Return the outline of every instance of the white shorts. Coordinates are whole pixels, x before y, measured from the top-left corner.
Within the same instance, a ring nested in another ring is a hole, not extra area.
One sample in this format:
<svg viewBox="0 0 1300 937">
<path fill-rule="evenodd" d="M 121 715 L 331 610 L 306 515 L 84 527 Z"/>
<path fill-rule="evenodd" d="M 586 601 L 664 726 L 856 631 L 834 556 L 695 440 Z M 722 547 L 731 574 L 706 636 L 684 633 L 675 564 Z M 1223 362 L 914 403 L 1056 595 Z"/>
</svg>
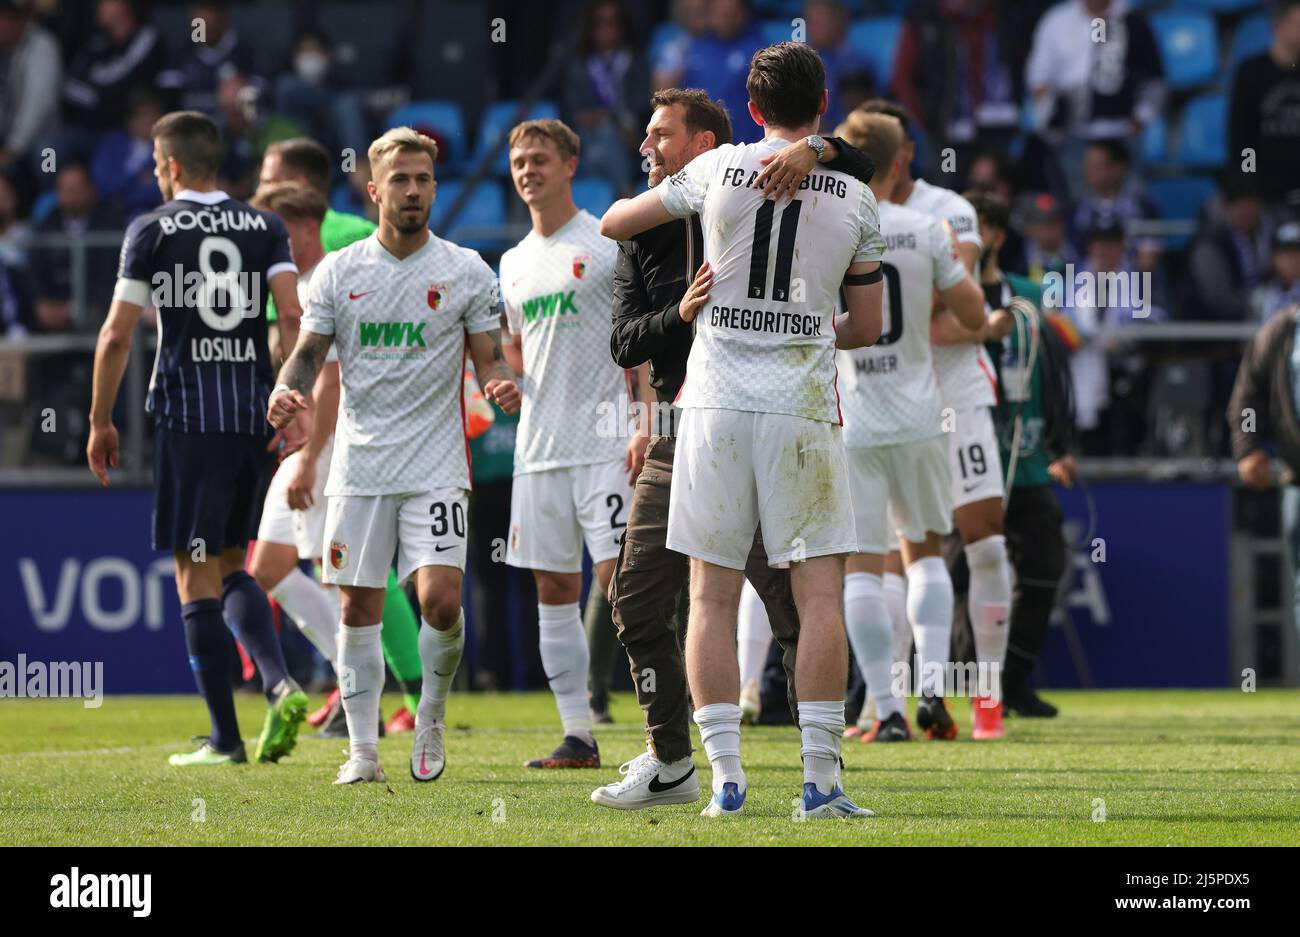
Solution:
<svg viewBox="0 0 1300 937">
<path fill-rule="evenodd" d="M 913 544 L 923 542 L 928 532 L 947 534 L 952 530 L 952 498 L 947 456 L 947 442 L 942 435 L 925 440 L 877 447 L 849 449 L 848 456 L 858 548 L 859 552 L 883 555 L 891 549 L 894 531 Z"/>
<path fill-rule="evenodd" d="M 731 569 L 744 570 L 760 523 L 770 565 L 775 566 L 818 556 L 848 554 L 857 551 L 847 463 L 840 426 L 794 416 L 718 409 L 686 408 L 679 419 L 667 535 L 667 548 Z"/>
<path fill-rule="evenodd" d="M 317 559 L 323 557 L 324 530 L 326 507 L 324 488 L 328 477 L 333 443 L 332 437 L 323 448 L 317 459 L 312 507 L 301 511 L 290 508 L 287 499 L 287 491 L 294 472 L 303 455 L 301 450 L 288 456 L 275 472 L 268 489 L 259 526 L 257 541 L 295 546 L 300 559 Z"/>
<path fill-rule="evenodd" d="M 329 584 L 381 588 L 386 587 L 395 552 L 398 581 L 403 583 L 422 566 L 452 566 L 465 570 L 468 492 L 460 488 L 441 488 L 419 493 L 342 496 L 329 496 L 325 525 L 326 554 L 323 565 L 323 580 Z"/>
<path fill-rule="evenodd" d="M 948 434 L 949 460 L 954 508 L 992 498 L 1003 499 L 1003 478 L 999 449 L 990 406 L 956 411 L 954 419 L 954 431 Z"/>
<path fill-rule="evenodd" d="M 633 491 L 622 459 L 614 461 L 524 473 L 515 476 L 512 489 L 510 533 L 505 563 L 519 568 L 564 573 L 581 573 L 584 542 L 594 564 L 618 558 L 621 536 L 625 529 Z"/>
</svg>

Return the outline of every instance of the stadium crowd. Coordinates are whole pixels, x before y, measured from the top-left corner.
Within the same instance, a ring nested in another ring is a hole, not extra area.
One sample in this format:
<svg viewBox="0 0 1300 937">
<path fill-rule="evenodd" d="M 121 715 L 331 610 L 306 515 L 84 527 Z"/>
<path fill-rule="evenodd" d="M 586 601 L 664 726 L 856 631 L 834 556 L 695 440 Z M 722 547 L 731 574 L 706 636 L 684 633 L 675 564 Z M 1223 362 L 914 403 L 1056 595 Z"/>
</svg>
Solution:
<svg viewBox="0 0 1300 937">
<path fill-rule="evenodd" d="M 140 0 L 0 0 L 0 348 L 27 335 L 94 334 L 108 309 L 117 261 L 116 240 L 96 242 L 74 263 L 75 241 L 86 232 L 115 232 L 162 201 L 153 174 L 151 127 L 164 112 L 185 107 L 213 115 L 227 144 L 219 185 L 236 198 L 249 198 L 257 188 L 263 153 L 273 142 L 306 135 L 339 156 L 330 181 L 331 208 L 374 218 L 366 195 L 366 143 L 389 126 L 408 124 L 438 140 L 440 190 L 431 225 L 493 264 L 518 234 L 527 211 L 511 194 L 499 140 L 522 116 L 560 116 L 581 135 L 583 152 L 574 197 L 594 214 L 643 186 L 641 141 L 655 88 L 701 87 L 736 115 L 746 111 L 745 79 L 753 52 L 773 41 L 801 38 L 821 52 L 831 93 L 828 129 L 862 101 L 884 94 L 909 108 L 918 145 L 914 174 L 956 190 L 987 189 L 1014 206 L 1000 264 L 1042 286 L 1049 275 L 1120 274 L 1152 287 L 1141 300 L 1064 307 L 1083 455 L 1227 455 L 1230 446 L 1221 416 L 1241 344 L 1176 346 L 1116 339 L 1105 329 L 1162 320 L 1259 324 L 1300 298 L 1300 237 L 1293 169 L 1300 164 L 1300 2 L 1068 0 L 707 0 L 526 3 L 145 3 Z M 89 354 L 63 353 L 28 360 L 27 405 L 55 406 L 82 427 L 89 400 Z M 474 441 L 475 519 L 499 528 L 491 506 L 509 502 L 514 421 L 499 413 L 490 431 Z M 1191 362 L 1210 389 L 1192 420 L 1198 431 L 1174 437 L 1155 428 L 1164 367 Z M 483 685 L 520 686 L 539 683 L 535 636 L 493 633 L 484 649 Z M 85 439 L 52 441 L 33 431 L 0 459 L 5 464 L 80 464 Z M 472 546 L 486 594 L 506 602 L 505 570 L 484 541 Z M 497 23 L 505 40 L 462 41 L 450 19 Z M 434 36 L 445 26 L 450 37 L 422 64 L 399 35 Z M 759 138 L 758 126 L 736 119 L 737 143 Z M 517 580 L 521 609 L 534 606 L 526 577 Z"/>
</svg>

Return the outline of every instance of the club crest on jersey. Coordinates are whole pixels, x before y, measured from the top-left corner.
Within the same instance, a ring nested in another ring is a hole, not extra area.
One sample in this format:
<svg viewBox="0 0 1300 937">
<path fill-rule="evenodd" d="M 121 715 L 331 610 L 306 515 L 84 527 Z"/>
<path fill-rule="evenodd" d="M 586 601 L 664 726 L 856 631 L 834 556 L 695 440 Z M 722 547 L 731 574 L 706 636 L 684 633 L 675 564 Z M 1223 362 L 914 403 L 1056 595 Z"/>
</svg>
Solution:
<svg viewBox="0 0 1300 937">
<path fill-rule="evenodd" d="M 444 306 L 448 298 L 449 284 L 445 283 L 434 283 L 429 286 L 427 294 L 427 301 L 429 308 L 436 311 Z"/>
<path fill-rule="evenodd" d="M 349 556 L 348 544 L 335 540 L 330 542 L 329 559 L 332 568 L 340 571 L 346 568 Z"/>
<path fill-rule="evenodd" d="M 574 278 L 582 279 L 587 269 L 587 264 L 591 257 L 585 254 L 574 257 L 572 267 Z"/>
</svg>

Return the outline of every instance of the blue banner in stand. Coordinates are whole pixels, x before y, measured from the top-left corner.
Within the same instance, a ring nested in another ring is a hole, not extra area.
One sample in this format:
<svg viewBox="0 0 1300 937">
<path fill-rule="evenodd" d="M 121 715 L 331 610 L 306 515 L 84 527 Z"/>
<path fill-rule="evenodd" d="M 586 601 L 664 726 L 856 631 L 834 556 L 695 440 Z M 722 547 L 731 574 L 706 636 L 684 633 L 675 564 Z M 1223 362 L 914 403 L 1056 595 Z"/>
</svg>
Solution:
<svg viewBox="0 0 1300 937">
<path fill-rule="evenodd" d="M 28 662 L 103 662 L 103 691 L 111 693 L 193 693 L 195 688 L 187 657 L 171 556 L 151 549 L 152 494 L 147 490 L 0 490 L 0 514 L 6 534 L 0 544 L 0 660 L 15 662 L 22 653 Z"/>
<path fill-rule="evenodd" d="M 1222 687 L 1233 684 L 1230 644 L 1230 582 L 1229 577 L 1230 489 L 1220 484 L 1097 483 L 1090 485 L 1092 511 L 1082 490 L 1056 489 L 1064 510 L 1069 559 L 1063 609 L 1059 606 L 1040 661 L 1039 684 L 1054 687 Z"/>
</svg>

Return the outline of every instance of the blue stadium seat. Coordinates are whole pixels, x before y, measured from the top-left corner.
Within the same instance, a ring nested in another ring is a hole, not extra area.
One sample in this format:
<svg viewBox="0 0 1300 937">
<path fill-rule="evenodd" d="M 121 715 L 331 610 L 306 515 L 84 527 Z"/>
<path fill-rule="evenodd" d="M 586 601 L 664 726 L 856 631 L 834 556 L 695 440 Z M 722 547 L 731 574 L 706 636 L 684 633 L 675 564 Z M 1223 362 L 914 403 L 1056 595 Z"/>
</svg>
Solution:
<svg viewBox="0 0 1300 937">
<path fill-rule="evenodd" d="M 442 236 L 463 246 L 482 251 L 500 248 L 502 244 L 501 238 L 484 236 L 483 231 L 471 235 L 466 229 L 505 225 L 506 221 L 506 202 L 501 183 L 493 179 L 484 179 L 476 188 L 448 231 L 440 230 L 448 210 L 459 197 L 466 184 L 459 179 L 440 183 L 430 218 L 430 227 Z"/>
<path fill-rule="evenodd" d="M 1149 179 L 1145 182 L 1144 191 L 1154 204 L 1161 219 L 1170 220 L 1196 221 L 1204 204 L 1218 191 L 1213 177 L 1198 175 L 1178 177 Z M 1183 249 L 1191 240 L 1190 235 L 1175 235 L 1165 239 L 1166 248 L 1172 250 Z"/>
<path fill-rule="evenodd" d="M 520 102 L 513 100 L 496 101 L 488 106 L 482 117 L 478 138 L 478 145 L 475 156 L 476 160 L 484 159 L 500 139 L 508 134 L 517 121 L 515 116 Z M 560 118 L 559 107 L 552 101 L 546 100 L 536 101 L 526 119 Z M 503 147 L 501 152 L 493 164 L 493 170 L 497 175 L 504 176 L 509 174 L 508 152 Z"/>
<path fill-rule="evenodd" d="M 647 46 L 647 58 L 652 68 L 657 62 L 665 47 L 679 38 L 684 32 L 681 26 L 670 20 L 659 24 L 654 28 Z"/>
<path fill-rule="evenodd" d="M 575 179 L 572 185 L 573 200 L 580 209 L 584 209 L 599 219 L 616 199 L 617 194 L 613 185 L 606 179 L 593 177 Z"/>
<path fill-rule="evenodd" d="M 1260 0 L 1180 0 L 1179 6 L 1194 8 L 1220 14 L 1227 14 L 1261 6 Z"/>
<path fill-rule="evenodd" d="M 1141 162 L 1146 165 L 1162 163 L 1166 158 L 1168 147 L 1168 125 L 1163 115 L 1158 115 L 1144 128 L 1140 143 Z"/>
<path fill-rule="evenodd" d="M 1166 82 L 1171 89 L 1184 89 L 1210 82 L 1216 78 L 1218 71 L 1218 53 L 1217 36 L 1213 17 L 1206 13 L 1165 11 L 1151 14 L 1150 23 L 1160 52 Z"/>
<path fill-rule="evenodd" d="M 791 24 L 791 19 L 767 19 L 761 22 L 761 32 L 765 43 L 770 45 L 782 42 L 791 41 L 793 28 Z"/>
<path fill-rule="evenodd" d="M 1207 94 L 1195 98 L 1188 102 L 1183 111 L 1179 135 L 1172 162 L 1182 168 L 1208 169 L 1221 167 L 1227 161 L 1227 104 L 1226 97 L 1221 94 Z"/>
<path fill-rule="evenodd" d="M 1227 58 L 1227 69 L 1230 74 L 1243 60 L 1265 52 L 1270 48 L 1272 41 L 1272 32 L 1270 19 L 1267 14 L 1261 13 L 1243 18 L 1237 26 L 1233 36 Z"/>
<path fill-rule="evenodd" d="M 401 126 L 409 126 L 434 138 L 439 144 L 439 169 L 445 168 L 454 171 L 463 164 L 470 151 L 470 145 L 460 105 L 451 101 L 424 100 L 410 102 L 392 113 L 387 120 L 385 129 Z"/>
<path fill-rule="evenodd" d="M 903 24 L 902 18 L 890 15 L 856 20 L 851 23 L 848 32 L 848 41 L 853 48 L 868 59 L 873 69 L 875 78 L 880 88 L 888 88 L 891 81 L 895 58 Z"/>
</svg>

